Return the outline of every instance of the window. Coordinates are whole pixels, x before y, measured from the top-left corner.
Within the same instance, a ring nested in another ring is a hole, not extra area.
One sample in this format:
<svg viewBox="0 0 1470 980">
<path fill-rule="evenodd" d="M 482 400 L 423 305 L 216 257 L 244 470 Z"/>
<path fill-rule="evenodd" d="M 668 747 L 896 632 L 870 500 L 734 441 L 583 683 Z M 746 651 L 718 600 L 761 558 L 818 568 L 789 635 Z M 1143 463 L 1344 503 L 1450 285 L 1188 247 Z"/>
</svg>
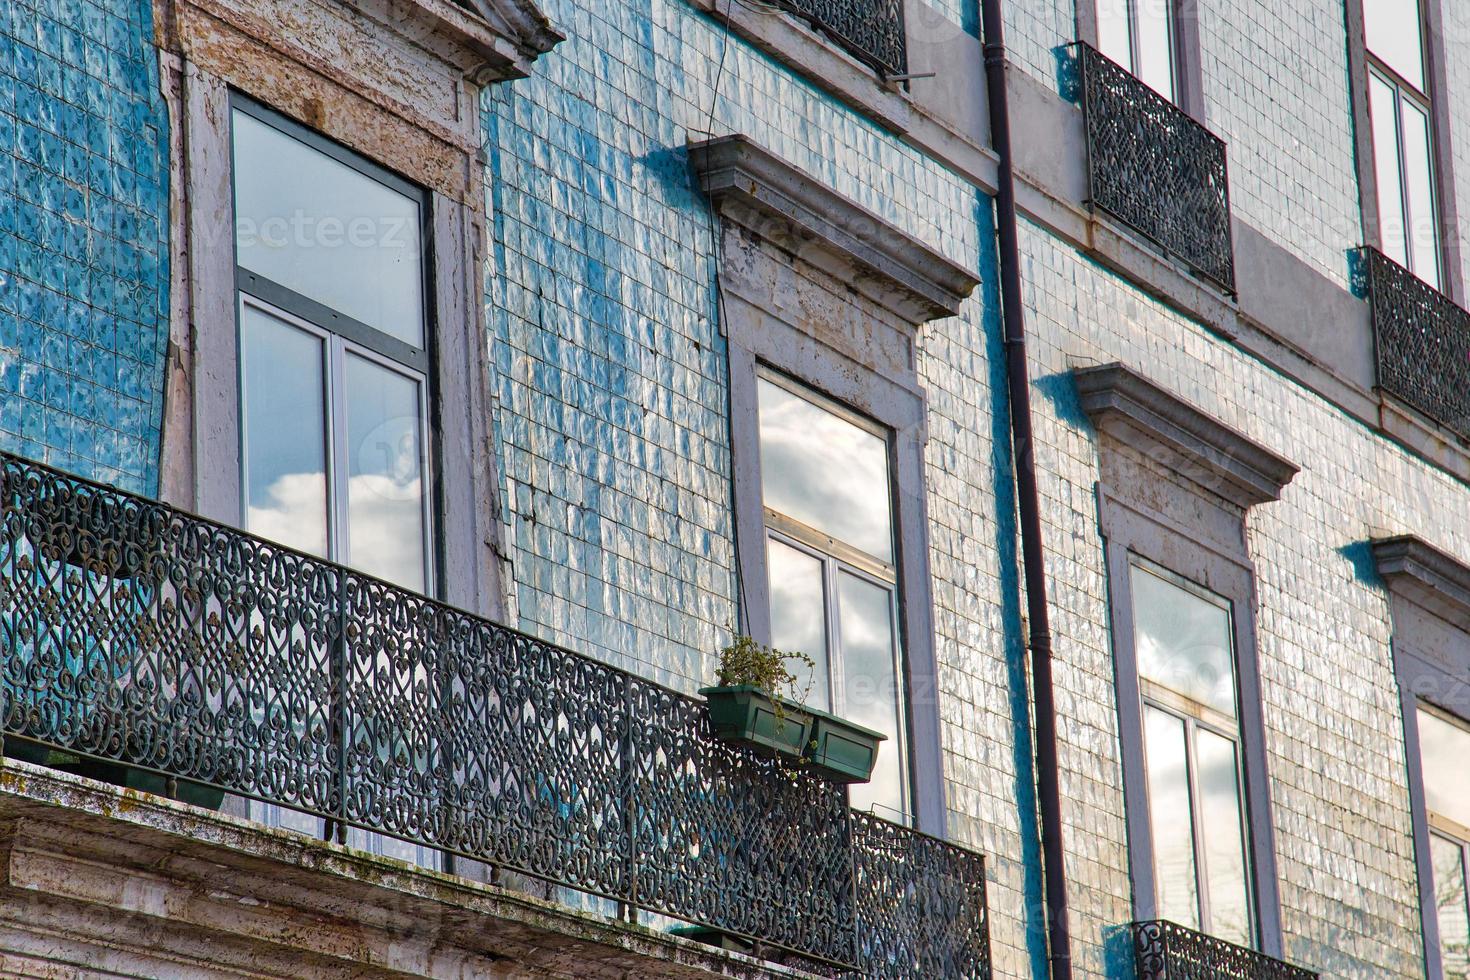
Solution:
<svg viewBox="0 0 1470 980">
<path fill-rule="evenodd" d="M 422 240 L 424 197 L 416 188 L 318 136 L 243 99 L 235 99 L 231 114 L 237 288 L 241 517 L 246 530 L 420 592 L 433 592 L 434 577 L 428 485 L 428 333 Z M 438 856 L 433 850 L 354 830 L 348 838 L 354 846 L 437 867 Z M 267 804 L 251 803 L 252 817 L 268 823 L 319 835 L 322 821 Z"/>
<path fill-rule="evenodd" d="M 1252 946 L 1254 936 L 1242 788 L 1242 759 L 1231 607 L 1226 600 L 1135 558 L 1129 567 L 1143 725 L 1148 814 L 1152 833 L 1157 909 L 1160 916 L 1240 945 Z"/>
<path fill-rule="evenodd" d="M 1252 507 L 1278 498 L 1298 471 L 1296 465 L 1123 364 L 1080 367 L 1074 374 L 1081 405 L 1098 432 L 1099 479 L 1095 489 L 1107 563 L 1124 793 L 1135 918 L 1166 919 L 1276 958 L 1283 954 L 1260 676 L 1255 649 L 1253 565 L 1248 551 L 1246 519 Z"/>
<path fill-rule="evenodd" d="M 1368 72 L 1368 105 L 1378 201 L 1378 223 L 1382 251 L 1437 289 L 1441 286 L 1440 226 L 1435 190 L 1434 149 L 1429 80 L 1426 64 L 1424 18 L 1418 0 L 1364 0 L 1364 33 Z"/>
<path fill-rule="evenodd" d="M 319 556 L 343 562 L 416 591 L 428 591 L 432 571 L 427 483 L 427 365 L 420 197 L 413 189 L 263 111 L 237 103 L 233 115 L 243 508 L 246 529 Z"/>
<path fill-rule="evenodd" d="M 1470 850 L 1470 781 L 1465 778 L 1465 760 L 1470 757 L 1470 724 L 1422 704 L 1416 712 L 1428 819 L 1433 887 L 1439 926 L 1442 966 L 1446 980 L 1465 980 L 1470 977 Z"/>
<path fill-rule="evenodd" d="M 910 814 L 898 617 L 898 594 L 888 434 L 880 427 L 777 375 L 762 372 L 757 380 L 762 493 L 764 504 L 772 643 L 780 649 L 808 653 L 816 667 L 797 684 L 806 702 L 887 735 L 870 783 L 850 787 L 851 804 L 895 819 Z"/>
<path fill-rule="evenodd" d="M 1174 0 L 1096 0 L 1098 50 L 1171 101 L 1178 101 L 1178 42 Z"/>
</svg>

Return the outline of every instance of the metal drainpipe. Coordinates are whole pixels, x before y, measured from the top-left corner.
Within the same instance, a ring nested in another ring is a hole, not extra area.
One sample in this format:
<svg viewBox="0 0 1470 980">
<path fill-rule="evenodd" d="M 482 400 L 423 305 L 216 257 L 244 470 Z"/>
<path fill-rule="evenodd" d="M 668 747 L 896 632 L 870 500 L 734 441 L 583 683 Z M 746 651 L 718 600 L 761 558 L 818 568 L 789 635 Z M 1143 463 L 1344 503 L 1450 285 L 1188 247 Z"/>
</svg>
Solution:
<svg viewBox="0 0 1470 980">
<path fill-rule="evenodd" d="M 1070 980 L 1072 973 L 1057 751 L 1057 721 L 1052 673 L 1052 645 L 1033 439 L 1022 296 L 1001 0 L 981 0 L 984 60 L 992 145 L 999 159 L 996 207 L 999 265 L 1011 427 L 1029 627 L 1029 645 L 1035 713 L 1035 761 L 1044 868 L 1043 873 L 1051 980 Z"/>
</svg>

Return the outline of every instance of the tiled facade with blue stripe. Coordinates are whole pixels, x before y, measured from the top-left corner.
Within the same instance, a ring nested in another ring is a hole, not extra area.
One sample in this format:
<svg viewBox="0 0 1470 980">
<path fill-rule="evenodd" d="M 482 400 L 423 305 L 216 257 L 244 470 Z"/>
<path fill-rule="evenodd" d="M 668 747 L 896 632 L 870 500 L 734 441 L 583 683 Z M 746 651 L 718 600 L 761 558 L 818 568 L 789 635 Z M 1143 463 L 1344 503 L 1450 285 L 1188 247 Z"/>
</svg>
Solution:
<svg viewBox="0 0 1470 980">
<path fill-rule="evenodd" d="M 156 490 L 163 393 L 163 359 L 168 337 L 168 135 L 148 0 L 13 0 L 0 7 L 0 229 L 0 447 L 144 493 Z"/>
<path fill-rule="evenodd" d="M 954 769 L 948 792 L 950 834 L 990 855 L 992 908 L 1039 908 L 1036 845 L 1023 815 L 1032 799 L 1020 641 L 1019 606 L 999 598 L 1017 595 L 1009 485 L 1009 439 L 1005 426 L 990 202 L 975 187 L 743 42 L 684 0 L 620 0 L 596 5 L 560 0 L 546 9 L 569 39 L 538 61 L 532 78 L 492 87 L 485 99 L 491 233 L 487 310 L 512 596 L 522 627 L 690 690 L 710 681 L 719 649 L 738 620 L 723 338 L 720 330 L 713 217 L 687 165 L 685 142 L 740 132 L 983 277 L 961 314 L 920 329 L 918 368 L 929 398 L 928 500 L 945 752 Z M 992 922 L 992 939 L 1004 976 L 1028 973 L 1042 961 L 1038 918 L 1010 912 Z M 1012 555 L 976 566 L 975 553 Z"/>
<path fill-rule="evenodd" d="M 1041 976 L 1044 959 L 1015 533 L 989 200 L 975 186 L 736 37 L 686 0 L 549 0 L 543 6 L 567 40 L 538 60 L 530 78 L 491 86 L 483 96 L 489 236 L 485 283 L 493 421 L 512 618 L 528 630 L 688 689 L 705 682 L 738 614 L 726 379 L 713 217 L 688 168 L 685 143 L 739 131 L 983 277 L 961 314 L 920 329 L 917 368 L 928 395 L 927 496 L 949 834 L 988 853 L 996 975 Z M 1064 790 L 1079 975 L 1127 976 L 1117 942 L 1131 909 L 1105 574 L 1095 512 L 1096 446 L 1067 378 L 1078 361 L 1124 360 L 1303 466 L 1302 478 L 1250 519 L 1261 606 L 1259 635 L 1288 956 L 1344 977 L 1422 976 L 1402 748 L 1395 739 L 1389 625 L 1380 584 L 1354 566 L 1354 549 L 1372 531 L 1430 532 L 1450 551 L 1470 549 L 1470 493 L 1460 484 L 1102 267 L 1040 226 L 1025 225 L 1022 241 L 1046 533 L 1057 620 Z M 137 0 L 11 0 L 0 22 L 0 446 L 146 493 L 157 487 L 168 298 L 168 133 L 148 3 Z M 1336 282 L 1347 282 L 1346 251 L 1361 240 L 1339 1 L 1216 0 L 1198 4 L 1208 122 L 1228 144 L 1235 214 Z M 1073 0 L 1007 2 L 1013 65 L 1054 90 L 1060 49 L 1075 35 Z M 935 13 L 973 34 L 978 3 L 945 0 Z M 1450 64 L 1452 108 L 1470 91 Z M 1470 143 L 1457 127 L 1456 160 Z"/>
</svg>

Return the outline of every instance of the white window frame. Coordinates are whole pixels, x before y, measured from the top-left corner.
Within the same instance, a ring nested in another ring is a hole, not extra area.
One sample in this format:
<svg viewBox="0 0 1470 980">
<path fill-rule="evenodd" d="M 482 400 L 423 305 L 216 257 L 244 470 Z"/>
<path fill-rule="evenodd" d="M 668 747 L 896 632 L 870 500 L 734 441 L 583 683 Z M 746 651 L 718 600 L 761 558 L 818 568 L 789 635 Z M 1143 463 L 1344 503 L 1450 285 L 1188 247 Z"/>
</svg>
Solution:
<svg viewBox="0 0 1470 980">
<path fill-rule="evenodd" d="M 227 101 L 231 121 L 238 110 L 336 161 L 413 198 L 418 203 L 423 256 L 421 260 L 423 347 L 416 347 L 243 268 L 235 256 L 234 380 L 237 418 L 240 526 L 248 527 L 248 454 L 246 450 L 244 358 L 240 356 L 247 306 L 321 339 L 323 346 L 322 386 L 327 494 L 327 559 L 347 566 L 349 537 L 347 475 L 349 469 L 338 456 L 347 442 L 343 368 L 349 352 L 402 375 L 418 383 L 420 415 L 419 451 L 421 471 L 425 566 L 424 593 L 432 598 L 439 594 L 437 544 L 432 461 L 433 431 L 430 345 L 434 334 L 434 293 L 431 287 L 430 201 L 427 194 L 348 149 L 246 97 L 234 93 Z M 434 869 L 447 868 L 446 856 L 438 850 L 355 828 L 346 829 L 350 845 L 384 855 L 388 846 L 410 850 L 417 864 Z M 324 820 L 264 801 L 247 801 L 248 816 L 268 825 L 287 827 L 322 837 L 327 826 Z M 235 161 L 232 123 L 225 127 L 232 188 Z M 400 357 L 390 357 L 384 350 L 397 351 Z"/>
<path fill-rule="evenodd" d="M 1209 893 L 1208 860 L 1202 821 L 1197 759 L 1197 730 L 1202 729 L 1229 741 L 1235 749 L 1236 781 L 1239 810 L 1237 814 L 1244 850 L 1247 902 L 1250 919 L 1249 946 L 1259 945 L 1259 915 L 1256 905 L 1255 873 L 1250 841 L 1244 742 L 1239 707 L 1240 658 L 1235 636 L 1235 611 L 1233 601 L 1131 551 L 1128 556 L 1128 570 L 1141 569 L 1226 612 L 1229 631 L 1233 695 L 1237 701 L 1236 716 L 1232 718 L 1138 672 L 1141 712 L 1151 707 L 1183 723 L 1184 733 L 1198 923 L 1199 931 L 1213 935 L 1211 901 Z M 1149 772 L 1147 739 L 1143 743 L 1143 766 Z M 1131 610 L 1130 616 L 1136 623 L 1136 610 Z"/>
<path fill-rule="evenodd" d="M 890 594 L 889 612 L 892 631 L 898 737 L 885 744 L 882 751 L 899 753 L 902 815 L 879 813 L 890 819 L 914 820 L 913 789 L 907 736 L 909 705 L 901 614 L 901 589 L 898 567 L 770 507 L 762 503 L 766 537 L 809 556 L 821 563 L 822 575 L 828 685 L 827 697 L 834 715 L 847 718 L 843 679 L 844 655 L 838 593 L 839 576 L 845 572 L 886 590 Z M 757 377 L 882 440 L 888 467 L 891 533 L 897 538 L 897 515 L 892 504 L 895 493 L 892 476 L 893 439 L 886 427 L 765 365 L 757 367 Z M 896 557 L 898 542 L 893 543 Z"/>
<path fill-rule="evenodd" d="M 1393 94 L 1393 123 L 1397 156 L 1396 169 L 1400 180 L 1397 188 L 1378 187 L 1378 233 L 1383 236 L 1383 195 L 1393 193 L 1399 201 L 1399 212 L 1403 218 L 1403 244 L 1406 268 L 1413 270 L 1417 264 L 1416 243 L 1413 227 L 1415 216 L 1411 211 L 1407 170 L 1408 148 L 1405 142 L 1404 112 L 1406 102 L 1411 104 L 1424 115 L 1429 144 L 1425 149 L 1429 171 L 1429 218 L 1433 221 L 1434 265 L 1435 280 L 1429 283 L 1437 289 L 1443 289 L 1445 280 L 1444 229 L 1440 208 L 1437 148 L 1439 142 L 1432 98 L 1428 92 L 1421 92 L 1375 55 L 1365 46 L 1365 56 L 1368 68 L 1370 92 L 1374 79 L 1386 85 Z M 1427 82 L 1429 73 L 1427 50 L 1421 49 Z M 1375 156 L 1379 150 L 1376 139 L 1369 133 Z M 1368 100 L 1370 118 L 1372 112 L 1370 95 Z"/>
<path fill-rule="evenodd" d="M 1412 225 L 1408 220 L 1402 106 L 1405 98 L 1426 114 L 1429 144 L 1430 218 L 1434 221 L 1435 268 L 1438 284 L 1430 284 L 1455 302 L 1464 304 L 1460 245 L 1453 231 L 1458 225 L 1450 121 L 1444 99 L 1438 97 L 1446 85 L 1442 44 L 1440 0 L 1418 0 L 1416 9 L 1420 20 L 1420 38 L 1424 85 L 1422 89 L 1405 80 L 1369 49 L 1364 0 L 1346 0 L 1349 62 L 1364 242 L 1388 254 L 1382 235 L 1383 195 L 1394 192 L 1405 215 L 1405 266 L 1412 268 Z M 1372 83 L 1375 77 L 1393 89 L 1399 187 L 1390 189 L 1379 186 L 1377 152 L 1370 106 Z"/>
<path fill-rule="evenodd" d="M 429 489 L 434 483 L 429 422 L 430 390 L 428 375 L 267 301 L 241 287 L 238 293 L 240 339 L 243 343 L 244 311 L 247 306 L 315 337 L 322 343 L 324 372 L 320 389 L 327 428 L 325 435 L 325 458 L 327 489 L 327 560 L 349 566 L 351 528 L 348 518 L 348 468 L 338 457 L 347 441 L 344 369 L 347 356 L 358 356 L 417 385 L 419 416 L 419 462 L 423 492 L 422 503 L 425 595 L 435 598 L 437 577 L 435 510 Z M 238 379 L 241 425 L 241 486 L 249 487 L 249 457 L 245 450 L 248 437 L 243 420 L 247 418 L 244 364 L 240 358 Z M 240 526 L 248 528 L 248 494 L 241 493 Z"/>
<path fill-rule="evenodd" d="M 1466 904 L 1465 912 L 1470 916 L 1470 827 L 1430 809 L 1426 800 L 1424 808 L 1428 834 L 1431 839 L 1438 838 L 1457 846 L 1461 852 L 1462 899 Z M 1470 722 L 1425 700 L 1417 700 L 1416 710 L 1432 715 L 1470 735 Z M 1419 763 L 1427 794 L 1427 774 L 1422 772 L 1423 765 L 1421 756 Z M 1438 921 L 1439 908 L 1437 904 L 1429 913 Z M 1438 881 L 1432 881 L 1432 893 L 1437 895 Z M 1443 945 L 1439 953 L 1443 958 Z M 1443 943 L 1442 933 L 1438 939 Z"/>
</svg>

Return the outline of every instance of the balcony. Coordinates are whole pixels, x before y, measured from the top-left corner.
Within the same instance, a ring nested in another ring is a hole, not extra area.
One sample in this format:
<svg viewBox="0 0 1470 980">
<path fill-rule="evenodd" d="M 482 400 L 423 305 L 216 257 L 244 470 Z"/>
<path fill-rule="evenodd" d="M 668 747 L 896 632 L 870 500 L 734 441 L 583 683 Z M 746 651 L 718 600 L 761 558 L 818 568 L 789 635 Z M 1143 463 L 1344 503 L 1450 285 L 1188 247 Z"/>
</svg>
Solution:
<svg viewBox="0 0 1470 980">
<path fill-rule="evenodd" d="M 984 861 L 980 855 L 847 807 L 840 787 L 711 738 L 702 701 L 366 576 L 168 507 L 0 454 L 0 716 L 7 752 L 58 753 L 150 778 L 174 796 L 218 790 L 320 816 L 340 841 L 347 826 L 378 832 L 718 931 L 822 972 L 875 977 L 989 977 Z"/>
<path fill-rule="evenodd" d="M 1078 42 L 1082 106 L 1085 118 L 1088 150 L 1089 199 L 1092 205 L 1122 222 L 1226 293 L 1235 293 L 1232 237 L 1225 144 L 1181 109 L 1092 47 Z"/>
<path fill-rule="evenodd" d="M 1358 250 L 1358 271 L 1371 306 L 1378 387 L 1463 437 L 1470 440 L 1470 314 L 1402 266 L 1369 246 Z"/>
<path fill-rule="evenodd" d="M 1244 947 L 1232 944 L 1167 921 L 1133 922 L 1132 929 L 1138 980 L 1317 980 L 1318 974 Z"/>
<path fill-rule="evenodd" d="M 853 56 L 887 75 L 904 74 L 907 70 L 905 30 L 903 16 L 903 0 L 773 0 L 777 5 L 810 24 L 814 29 L 831 37 Z"/>
</svg>

